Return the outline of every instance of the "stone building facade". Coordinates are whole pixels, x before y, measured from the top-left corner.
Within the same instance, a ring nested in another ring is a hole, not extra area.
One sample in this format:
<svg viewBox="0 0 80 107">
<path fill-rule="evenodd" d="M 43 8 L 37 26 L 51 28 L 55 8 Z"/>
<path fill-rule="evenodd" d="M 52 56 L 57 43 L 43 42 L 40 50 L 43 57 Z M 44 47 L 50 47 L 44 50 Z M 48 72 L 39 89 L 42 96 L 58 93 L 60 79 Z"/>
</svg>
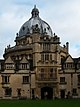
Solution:
<svg viewBox="0 0 80 107">
<path fill-rule="evenodd" d="M 59 98 L 66 98 L 66 95 L 69 95 L 73 97 L 74 98 L 79 98 L 80 96 L 80 58 L 72 58 L 70 54 L 69 53 L 69 44 L 68 42 L 63 46 L 60 45 L 60 37 L 59 37 L 54 33 L 53 33 L 51 28 L 48 24 L 39 17 L 39 11 L 35 6 L 32 10 L 31 14 L 32 14 L 31 18 L 23 24 L 20 30 L 16 35 L 15 44 L 16 42 L 15 46 L 11 47 L 10 45 L 5 48 L 4 56 L 4 60 L 0 60 L 0 98 L 3 99 L 22 98 L 32 98 L 37 97 L 41 99 L 53 99 L 58 97 Z"/>
</svg>

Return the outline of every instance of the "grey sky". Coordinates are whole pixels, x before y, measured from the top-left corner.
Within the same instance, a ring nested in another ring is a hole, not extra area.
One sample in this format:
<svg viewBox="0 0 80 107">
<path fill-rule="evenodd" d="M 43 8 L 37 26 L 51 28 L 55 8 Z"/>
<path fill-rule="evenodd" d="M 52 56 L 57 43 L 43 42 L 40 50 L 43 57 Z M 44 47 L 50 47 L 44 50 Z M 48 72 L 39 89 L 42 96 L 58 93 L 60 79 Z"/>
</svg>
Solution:
<svg viewBox="0 0 80 107">
<path fill-rule="evenodd" d="M 0 1 L 0 58 L 2 58 L 4 51 L 4 50 L 7 46 L 7 45 L 11 44 L 11 46 L 15 45 L 14 41 L 16 36 L 16 33 L 20 31 L 19 30 L 23 23 L 28 20 L 31 16 L 31 11 L 33 8 L 36 3 L 38 10 L 39 8 L 40 14 L 41 19 L 45 20 L 51 27 L 53 31 L 54 32 L 60 37 L 61 41 L 61 45 L 63 45 L 68 41 L 70 44 L 70 53 L 72 56 L 73 57 L 79 57 L 80 55 L 80 0 L 4 0 Z"/>
</svg>

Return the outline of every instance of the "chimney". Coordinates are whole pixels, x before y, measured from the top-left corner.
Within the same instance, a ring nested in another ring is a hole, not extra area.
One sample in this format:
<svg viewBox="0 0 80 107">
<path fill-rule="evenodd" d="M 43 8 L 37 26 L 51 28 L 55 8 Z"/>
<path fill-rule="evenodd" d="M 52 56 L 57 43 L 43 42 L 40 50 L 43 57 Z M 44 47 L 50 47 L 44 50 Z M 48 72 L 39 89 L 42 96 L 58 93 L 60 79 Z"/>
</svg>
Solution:
<svg viewBox="0 0 80 107">
<path fill-rule="evenodd" d="M 67 53 L 69 53 L 69 42 L 66 42 Z"/>
</svg>

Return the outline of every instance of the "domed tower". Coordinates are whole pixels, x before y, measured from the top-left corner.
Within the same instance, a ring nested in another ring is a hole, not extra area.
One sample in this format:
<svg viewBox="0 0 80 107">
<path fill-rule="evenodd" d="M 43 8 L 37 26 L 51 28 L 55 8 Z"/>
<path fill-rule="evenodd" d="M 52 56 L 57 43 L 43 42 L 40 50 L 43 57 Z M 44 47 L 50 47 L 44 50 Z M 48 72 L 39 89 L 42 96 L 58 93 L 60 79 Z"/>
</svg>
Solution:
<svg viewBox="0 0 80 107">
<path fill-rule="evenodd" d="M 49 99 L 52 99 L 55 93 L 59 94 L 58 91 L 58 71 L 61 67 L 60 63 L 60 58 L 61 48 L 63 53 L 64 50 L 64 52 L 62 55 L 66 56 L 67 51 L 66 50 L 66 46 L 65 46 L 63 51 L 63 48 L 58 44 L 60 44 L 60 40 L 58 36 L 54 34 L 54 36 L 51 29 L 51 28 L 48 23 L 42 20 L 39 16 L 39 10 L 38 10 L 35 5 L 31 13 L 32 14 L 31 18 L 22 25 L 20 29 L 19 34 L 18 32 L 15 40 L 16 44 L 14 47 L 10 47 L 10 44 L 5 50 L 4 56 L 5 60 L 5 66 L 7 63 L 8 70 L 9 72 L 9 68 L 14 69 L 13 70 L 13 73 L 16 75 L 17 72 L 17 75 L 25 77 L 23 75 L 29 76 L 30 84 L 27 84 L 26 87 L 24 83 L 24 85 L 25 89 L 21 89 L 25 91 L 27 90 L 31 90 L 27 92 L 29 93 L 30 91 L 30 99 L 32 95 L 38 95 L 42 99 L 46 98 L 45 97 L 46 94 Z M 22 86 L 20 87 L 23 88 L 22 84 L 18 86 Z M 23 80 L 28 80 L 24 78 L 23 78 Z M 30 85 L 30 89 L 28 89 L 29 87 Z M 55 91 L 56 89 L 56 92 L 52 92 Z M 6 68 L 5 71 L 7 71 Z M 54 87 L 54 91 L 53 89 Z M 9 64 L 9 67 L 8 66 Z M 10 67 L 11 66 L 13 67 Z"/>
<path fill-rule="evenodd" d="M 10 47 L 10 45 L 8 46 L 7 47 L 5 50 L 4 58 L 6 58 L 10 55 L 11 56 L 16 56 L 14 57 L 18 56 L 19 53 L 20 56 L 24 56 L 21 54 L 25 54 L 25 53 L 27 54 L 26 50 L 27 52 L 27 49 L 29 53 L 29 50 L 31 54 L 36 52 L 36 51 L 40 52 L 40 49 L 42 48 L 40 48 L 42 40 L 45 39 L 46 41 L 46 39 L 48 40 L 49 38 L 49 41 L 47 41 L 49 44 L 50 39 L 54 36 L 53 35 L 51 28 L 48 23 L 42 20 L 39 16 L 39 11 L 36 7 L 35 5 L 34 8 L 32 10 L 31 14 L 32 14 L 31 18 L 22 25 L 19 31 L 20 32 L 15 35 L 17 35 L 15 40 L 16 44 L 14 47 Z M 59 38 L 55 39 L 59 41 Z M 34 62 L 36 61 L 34 57 L 33 60 L 34 58 Z M 29 59 L 29 55 L 27 56 Z M 30 55 L 31 56 L 33 57 L 33 55 Z"/>
</svg>

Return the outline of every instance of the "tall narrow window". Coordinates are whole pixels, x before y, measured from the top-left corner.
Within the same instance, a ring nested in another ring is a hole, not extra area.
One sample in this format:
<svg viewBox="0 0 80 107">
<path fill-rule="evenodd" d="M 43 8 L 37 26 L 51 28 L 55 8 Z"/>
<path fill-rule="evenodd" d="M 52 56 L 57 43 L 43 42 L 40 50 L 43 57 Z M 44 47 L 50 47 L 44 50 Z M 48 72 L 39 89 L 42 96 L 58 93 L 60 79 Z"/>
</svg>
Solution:
<svg viewBox="0 0 80 107">
<path fill-rule="evenodd" d="M 45 60 L 49 60 L 49 54 L 47 52 L 45 55 Z"/>
<path fill-rule="evenodd" d="M 21 95 L 21 89 L 19 88 L 18 87 L 17 92 L 18 97 L 22 96 Z"/>
<path fill-rule="evenodd" d="M 74 96 L 77 95 L 77 89 L 75 88 L 73 88 L 73 93 L 72 93 Z"/>
<path fill-rule="evenodd" d="M 32 89 L 32 99 L 35 99 L 35 96 L 34 89 Z"/>
<path fill-rule="evenodd" d="M 48 43 L 44 43 L 43 46 L 43 51 L 49 51 L 50 49 L 50 44 Z"/>
<path fill-rule="evenodd" d="M 9 83 L 9 76 L 2 76 L 2 83 L 7 83 L 5 84 Z"/>
<path fill-rule="evenodd" d="M 49 75 L 50 73 L 50 78 L 53 78 L 53 67 L 52 69 L 51 67 L 50 71 Z"/>
<path fill-rule="evenodd" d="M 52 60 L 52 54 L 50 54 L 50 60 Z"/>
<path fill-rule="evenodd" d="M 41 56 L 41 60 L 44 61 L 44 54 L 42 52 Z"/>
<path fill-rule="evenodd" d="M 42 67 L 41 72 L 41 79 L 45 78 L 44 77 L 44 69 Z"/>
</svg>

